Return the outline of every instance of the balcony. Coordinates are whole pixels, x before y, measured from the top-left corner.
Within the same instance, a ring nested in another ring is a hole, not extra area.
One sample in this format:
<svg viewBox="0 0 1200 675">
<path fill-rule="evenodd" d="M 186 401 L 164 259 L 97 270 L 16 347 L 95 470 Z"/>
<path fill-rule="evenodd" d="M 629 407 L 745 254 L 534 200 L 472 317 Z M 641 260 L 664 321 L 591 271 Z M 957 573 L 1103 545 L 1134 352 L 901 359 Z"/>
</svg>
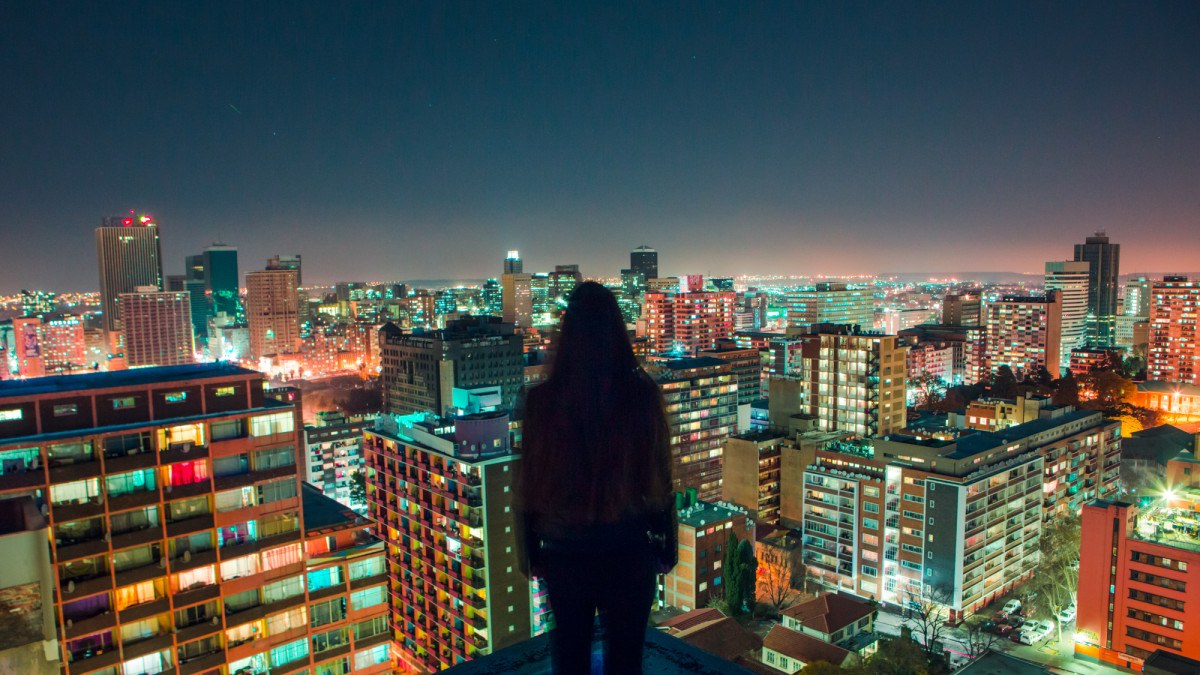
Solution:
<svg viewBox="0 0 1200 675">
<path fill-rule="evenodd" d="M 224 650 L 218 649 L 211 653 L 191 658 L 185 661 L 180 662 L 178 669 L 179 675 L 193 675 L 216 669 L 226 663 L 226 656 Z"/>
<path fill-rule="evenodd" d="M 70 672 L 86 672 L 108 668 L 117 665 L 121 660 L 120 651 L 115 645 L 106 649 L 91 649 L 78 653 L 70 655 Z"/>
<path fill-rule="evenodd" d="M 174 521 L 167 524 L 167 535 L 172 538 L 213 528 L 214 526 L 214 519 L 211 513 L 191 514 L 188 518 Z"/>
<path fill-rule="evenodd" d="M 180 644 L 205 637 L 220 632 L 222 629 L 220 619 L 216 617 L 212 617 L 187 626 L 177 628 L 176 639 Z"/>
<path fill-rule="evenodd" d="M 164 465 L 174 463 L 205 458 L 209 456 L 209 447 L 202 445 L 197 445 L 193 442 L 187 441 L 188 442 L 172 443 L 158 454 L 160 463 Z"/>
<path fill-rule="evenodd" d="M 73 621 L 70 619 L 65 627 L 65 634 L 68 639 L 72 639 L 114 627 L 116 624 L 116 614 L 111 611 L 105 611 L 89 618 Z"/>
<path fill-rule="evenodd" d="M 23 470 L 7 471 L 0 476 L 0 490 L 11 490 L 29 488 L 45 485 L 47 478 L 45 473 L 41 467 L 36 468 L 26 467 Z"/>
<path fill-rule="evenodd" d="M 155 453 L 148 451 L 140 451 L 136 449 L 132 449 L 123 454 L 110 456 L 106 454 L 104 461 L 105 473 L 111 474 L 122 473 L 134 470 L 154 467 L 157 463 Z"/>
<path fill-rule="evenodd" d="M 100 475 L 100 464 L 93 459 L 49 467 L 49 479 L 52 484 L 72 482 Z"/>
<path fill-rule="evenodd" d="M 55 504 L 51 507 L 55 521 L 61 522 L 97 516 L 104 512 L 104 503 L 101 497 L 97 496 L 84 500 Z"/>
<path fill-rule="evenodd" d="M 217 584 L 204 584 L 177 592 L 172 596 L 176 609 L 205 602 L 216 598 L 220 596 L 220 586 Z"/>
<path fill-rule="evenodd" d="M 156 504 L 160 501 L 160 495 L 158 489 L 152 489 L 113 495 L 109 494 L 109 509 L 112 511 L 119 511 Z"/>
<path fill-rule="evenodd" d="M 136 567 L 116 572 L 115 577 L 115 585 L 117 588 L 159 577 L 166 574 L 165 562 L 161 560 L 159 561 L 150 563 Z"/>
<path fill-rule="evenodd" d="M 173 643 L 173 635 L 168 632 L 161 635 L 156 635 L 146 639 L 140 640 L 134 643 L 128 643 L 122 646 L 123 659 L 128 660 L 139 657 L 148 655 L 161 650 L 171 647 Z"/>
</svg>

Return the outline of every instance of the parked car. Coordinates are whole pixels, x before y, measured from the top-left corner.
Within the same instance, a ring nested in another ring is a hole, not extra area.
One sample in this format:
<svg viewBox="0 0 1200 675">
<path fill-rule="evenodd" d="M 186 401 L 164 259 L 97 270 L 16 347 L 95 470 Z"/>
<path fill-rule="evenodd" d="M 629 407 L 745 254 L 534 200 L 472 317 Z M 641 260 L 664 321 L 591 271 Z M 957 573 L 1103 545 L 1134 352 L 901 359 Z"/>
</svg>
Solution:
<svg viewBox="0 0 1200 675">
<path fill-rule="evenodd" d="M 1004 604 L 1002 610 L 1006 614 L 1014 614 L 1020 612 L 1022 604 L 1019 600 L 1011 599 Z"/>
<path fill-rule="evenodd" d="M 1002 621 L 989 620 L 983 623 L 982 629 L 986 632 L 1002 636 L 1008 636 L 1013 630 L 1012 626 Z"/>
<path fill-rule="evenodd" d="M 1024 626 L 1020 632 L 1018 641 L 1024 644 L 1031 645 L 1036 643 L 1048 637 L 1053 631 L 1053 627 L 1049 621 L 1030 621 Z"/>
<path fill-rule="evenodd" d="M 1059 612 L 1057 617 L 1060 622 L 1064 623 L 1068 623 L 1076 619 L 1077 609 L 1074 605 L 1071 605 Z"/>
</svg>

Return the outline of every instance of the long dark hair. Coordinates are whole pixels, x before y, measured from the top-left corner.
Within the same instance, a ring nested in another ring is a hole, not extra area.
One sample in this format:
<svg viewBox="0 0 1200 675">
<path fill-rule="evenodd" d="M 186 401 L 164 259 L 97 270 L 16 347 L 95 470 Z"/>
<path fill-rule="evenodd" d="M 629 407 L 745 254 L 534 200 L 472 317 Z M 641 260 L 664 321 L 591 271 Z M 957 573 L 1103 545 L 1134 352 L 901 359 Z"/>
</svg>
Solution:
<svg viewBox="0 0 1200 675">
<path fill-rule="evenodd" d="M 612 521 L 650 509 L 660 509 L 669 501 L 671 489 L 669 431 L 658 386 L 639 369 L 617 301 L 610 290 L 595 282 L 583 282 L 570 296 L 556 341 L 550 375 L 546 382 L 529 392 L 524 420 L 522 470 L 518 498 L 523 510 L 571 522 Z"/>
</svg>

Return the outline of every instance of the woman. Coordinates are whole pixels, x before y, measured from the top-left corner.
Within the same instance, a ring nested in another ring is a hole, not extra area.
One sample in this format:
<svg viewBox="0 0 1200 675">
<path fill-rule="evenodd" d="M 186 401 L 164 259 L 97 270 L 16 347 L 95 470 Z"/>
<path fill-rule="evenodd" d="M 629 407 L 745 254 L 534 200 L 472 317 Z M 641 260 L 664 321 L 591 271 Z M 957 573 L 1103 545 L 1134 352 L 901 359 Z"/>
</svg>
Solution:
<svg viewBox="0 0 1200 675">
<path fill-rule="evenodd" d="M 556 626 L 550 637 L 554 673 L 589 673 L 593 618 L 598 610 L 604 637 L 605 673 L 641 673 L 642 644 L 654 595 L 656 575 L 670 570 L 676 562 L 676 527 L 673 508 L 668 424 L 657 385 L 639 367 L 614 295 L 598 283 L 586 282 L 575 288 L 564 312 L 549 380 L 529 392 L 525 406 L 521 471 L 517 502 L 521 517 L 526 572 L 541 577 L 547 585 Z"/>
</svg>

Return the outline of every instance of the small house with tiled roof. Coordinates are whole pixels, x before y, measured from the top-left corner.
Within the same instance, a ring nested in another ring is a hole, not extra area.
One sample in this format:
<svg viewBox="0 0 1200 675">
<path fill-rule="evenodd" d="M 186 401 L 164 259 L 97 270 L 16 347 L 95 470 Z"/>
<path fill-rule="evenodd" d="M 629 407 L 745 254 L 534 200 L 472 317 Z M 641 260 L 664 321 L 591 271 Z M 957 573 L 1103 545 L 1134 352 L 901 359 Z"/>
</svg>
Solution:
<svg viewBox="0 0 1200 675">
<path fill-rule="evenodd" d="M 771 629 L 763 640 L 762 655 L 761 659 L 763 663 L 785 673 L 796 673 L 810 663 L 824 661 L 839 667 L 853 663 L 859 658 L 851 651 L 777 624 Z"/>
<path fill-rule="evenodd" d="M 782 612 L 782 626 L 828 643 L 847 647 L 861 634 L 873 632 L 873 625 L 877 610 L 875 605 L 855 597 L 839 593 L 827 593 L 786 608 Z"/>
</svg>

